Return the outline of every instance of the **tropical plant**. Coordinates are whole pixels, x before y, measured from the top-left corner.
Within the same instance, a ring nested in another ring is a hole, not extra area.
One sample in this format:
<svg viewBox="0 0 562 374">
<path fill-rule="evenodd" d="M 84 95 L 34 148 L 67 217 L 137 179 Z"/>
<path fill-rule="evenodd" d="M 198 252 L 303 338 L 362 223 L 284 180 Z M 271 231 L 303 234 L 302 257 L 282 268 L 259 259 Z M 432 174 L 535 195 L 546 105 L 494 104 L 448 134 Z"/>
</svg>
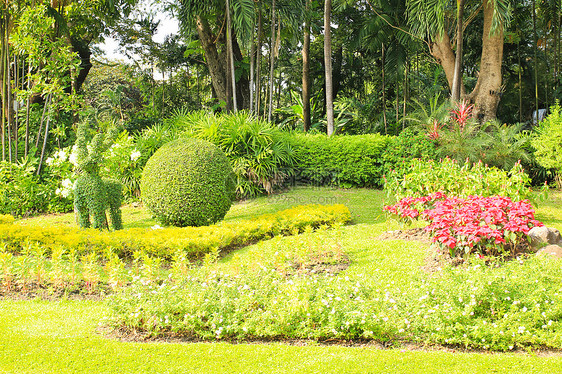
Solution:
<svg viewBox="0 0 562 374">
<path fill-rule="evenodd" d="M 532 140 L 532 144 L 535 149 L 535 158 L 539 164 L 547 168 L 551 168 L 555 169 L 557 174 L 556 178 L 558 186 L 562 186 L 562 120 L 560 103 L 557 101 L 555 105 L 550 108 L 551 112 L 537 128 Z"/>
</svg>

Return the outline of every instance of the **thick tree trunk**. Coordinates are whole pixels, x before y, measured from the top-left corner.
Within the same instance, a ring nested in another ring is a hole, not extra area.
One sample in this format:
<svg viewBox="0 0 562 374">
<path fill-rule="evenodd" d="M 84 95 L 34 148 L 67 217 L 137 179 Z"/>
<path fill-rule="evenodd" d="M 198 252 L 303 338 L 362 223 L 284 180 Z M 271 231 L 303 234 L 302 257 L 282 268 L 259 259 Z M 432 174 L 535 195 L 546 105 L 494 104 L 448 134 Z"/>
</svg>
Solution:
<svg viewBox="0 0 562 374">
<path fill-rule="evenodd" d="M 310 94 L 311 85 L 310 78 L 310 21 L 308 11 L 310 10 L 311 0 L 306 0 L 306 8 L 307 14 L 304 29 L 304 37 L 302 53 L 303 62 L 302 85 L 303 120 L 303 130 L 306 132 L 311 128 L 311 117 Z"/>
<path fill-rule="evenodd" d="M 204 18 L 197 16 L 196 22 L 198 35 L 205 54 L 207 65 L 211 78 L 213 88 L 219 101 L 228 102 L 227 91 L 227 80 L 224 61 L 220 59 L 215 42 L 215 38 L 211 31 L 208 23 Z"/>
<path fill-rule="evenodd" d="M 331 0 L 325 0 L 324 19 L 324 53 L 325 69 L 326 91 L 326 104 L 327 126 L 327 135 L 330 136 L 334 133 L 334 123 L 333 100 L 332 70 L 331 51 Z"/>
<path fill-rule="evenodd" d="M 455 63 L 455 55 L 452 49 L 451 41 L 448 34 L 445 31 L 442 36 L 437 37 L 432 43 L 430 47 L 430 52 L 432 55 L 443 68 L 450 88 L 452 88 L 454 79 Z"/>
<path fill-rule="evenodd" d="M 504 30 L 502 25 L 492 32 L 491 29 L 494 12 L 494 7 L 492 3 L 484 2 L 484 26 L 483 33 L 482 54 L 478 79 L 475 87 L 469 97 L 474 104 L 474 114 L 480 123 L 496 118 L 496 112 L 500 99 L 500 95 L 502 80 L 501 70 L 502 66 L 504 35 Z"/>
</svg>

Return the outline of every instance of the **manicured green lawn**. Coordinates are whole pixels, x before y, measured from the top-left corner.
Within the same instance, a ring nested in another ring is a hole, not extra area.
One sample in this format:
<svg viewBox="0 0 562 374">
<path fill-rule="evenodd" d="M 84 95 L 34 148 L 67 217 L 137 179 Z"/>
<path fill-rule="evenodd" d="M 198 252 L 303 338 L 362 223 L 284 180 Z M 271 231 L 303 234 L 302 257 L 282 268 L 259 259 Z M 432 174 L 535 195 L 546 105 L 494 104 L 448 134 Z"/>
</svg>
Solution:
<svg viewBox="0 0 562 374">
<path fill-rule="evenodd" d="M 322 346 L 312 343 L 302 346 L 280 344 L 176 343 L 129 343 L 105 338 L 96 329 L 108 309 L 102 301 L 20 301 L 0 300 L 0 371 L 10 373 L 218 373 L 227 372 L 268 373 L 381 373 L 425 373 L 429 372 L 450 373 L 496 372 L 501 373 L 557 373 L 562 371 L 562 355 L 541 356 L 519 353 L 492 354 L 484 353 L 456 353 L 438 350 L 416 351 L 367 347 Z M 299 188 L 286 193 L 235 204 L 227 216 L 227 220 L 246 219 L 258 214 L 273 212 L 292 206 L 313 203 L 343 203 L 351 209 L 354 225 L 342 228 L 340 233 L 343 246 L 353 262 L 345 274 L 376 274 L 383 280 L 406 285 L 414 278 L 424 276 L 419 266 L 423 263 L 426 247 L 418 242 L 395 241 L 387 242 L 374 239 L 385 230 L 400 228 L 395 222 L 387 221 L 381 210 L 384 196 L 381 191 L 363 189 L 357 190 L 338 190 L 326 188 Z M 269 241 L 236 251 L 220 261 L 216 266 L 230 268 L 241 262 L 255 261 L 257 254 L 266 255 L 276 247 Z M 552 192 L 548 201 L 539 207 L 536 215 L 548 225 L 562 229 L 562 193 Z M 155 223 L 142 208 L 127 207 L 125 211 L 125 222 L 128 227 L 149 227 Z M 33 218 L 26 221 L 30 224 L 74 224 L 72 215 Z M 296 239 L 282 238 L 282 242 Z"/>
<path fill-rule="evenodd" d="M 346 190 L 322 187 L 313 188 L 307 187 L 299 187 L 287 192 L 240 202 L 234 203 L 224 220 L 229 221 L 252 218 L 257 215 L 272 213 L 298 205 L 317 204 L 327 205 L 334 204 L 343 204 L 349 207 L 353 207 L 352 216 L 354 223 L 363 223 L 384 222 L 384 217 L 380 208 L 382 206 L 384 194 L 377 190 L 363 189 Z M 126 205 L 122 208 L 124 228 L 143 227 L 150 227 L 158 223 L 153 219 L 147 209 L 141 206 Z M 21 222 L 33 225 L 61 225 L 76 226 L 73 212 L 67 214 L 54 214 L 22 219 Z"/>
<path fill-rule="evenodd" d="M 98 322 L 106 310 L 101 302 L 81 301 L 1 301 L 0 306 L 0 370 L 9 373 L 237 373 L 424 373 L 432 372 L 447 373 L 558 373 L 562 368 L 562 357 L 537 357 L 526 354 L 502 354 L 456 353 L 440 351 L 409 351 L 398 349 L 384 350 L 368 347 L 314 346 L 293 346 L 281 344 L 175 343 L 128 343 L 104 338 L 96 332 Z"/>
</svg>

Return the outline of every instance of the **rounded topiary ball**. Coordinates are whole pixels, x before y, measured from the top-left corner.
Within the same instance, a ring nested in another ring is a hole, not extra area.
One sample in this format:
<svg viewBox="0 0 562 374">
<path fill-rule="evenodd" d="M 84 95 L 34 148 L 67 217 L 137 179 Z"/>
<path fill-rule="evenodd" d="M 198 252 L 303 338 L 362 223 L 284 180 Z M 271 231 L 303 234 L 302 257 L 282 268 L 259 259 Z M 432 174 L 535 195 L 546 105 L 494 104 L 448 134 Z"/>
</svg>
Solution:
<svg viewBox="0 0 562 374">
<path fill-rule="evenodd" d="M 233 176 L 233 170 L 224 152 L 212 143 L 202 140 L 189 138 L 176 140 L 162 146 L 148 161 L 143 171 L 141 181 L 141 195 L 144 203 L 157 219 L 167 225 L 182 226 L 200 226 L 212 224 L 222 219 L 230 208 L 235 192 L 235 186 Z"/>
</svg>

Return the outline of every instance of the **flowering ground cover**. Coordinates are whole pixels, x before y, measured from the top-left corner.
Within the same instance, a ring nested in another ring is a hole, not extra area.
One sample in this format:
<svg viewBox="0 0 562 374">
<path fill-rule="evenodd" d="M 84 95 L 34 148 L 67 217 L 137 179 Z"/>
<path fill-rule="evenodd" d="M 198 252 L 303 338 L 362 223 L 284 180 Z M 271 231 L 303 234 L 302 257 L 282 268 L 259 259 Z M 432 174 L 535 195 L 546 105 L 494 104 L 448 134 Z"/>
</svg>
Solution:
<svg viewBox="0 0 562 374">
<path fill-rule="evenodd" d="M 452 372 L 510 372 L 515 367 L 524 372 L 558 372 L 562 364 L 562 358 L 556 354 L 547 357 L 526 355 L 521 350 L 562 347 L 560 308 L 562 301 L 560 260 L 525 258 L 491 266 L 476 258 L 464 266 L 446 266 L 439 272 L 428 274 L 422 268 L 428 249 L 424 243 L 399 240 L 381 241 L 375 239 L 385 231 L 399 228 L 398 224 L 384 218 L 382 192 L 369 190 L 300 189 L 278 197 L 273 208 L 263 199 L 239 205 L 238 219 L 254 212 L 285 208 L 294 201 L 321 196 L 330 197 L 349 206 L 355 223 L 338 229 L 271 240 L 238 250 L 217 261 L 210 261 L 203 267 L 186 267 L 183 275 L 162 274 L 161 280 L 155 283 L 141 273 L 129 290 L 102 301 L 0 301 L 0 368 L 9 372 L 24 366 L 19 372 L 91 372 L 92 366 L 99 372 L 138 372 L 140 368 L 154 372 L 236 372 L 252 370 L 272 372 L 425 372 L 431 371 Z M 214 343 L 128 343 L 103 337 L 113 325 L 129 338 L 177 337 L 193 341 L 205 339 Z M 553 192 L 548 202 L 537 210 L 536 219 L 558 228 L 562 195 Z M 334 272 L 305 272 L 319 263 L 345 263 L 347 267 Z M 231 344 L 227 342 L 255 339 L 299 342 L 297 346 L 278 344 Z M 502 354 L 452 353 L 473 348 L 506 352 Z M 324 346 L 327 342 L 343 344 L 351 339 L 362 347 Z"/>
</svg>

